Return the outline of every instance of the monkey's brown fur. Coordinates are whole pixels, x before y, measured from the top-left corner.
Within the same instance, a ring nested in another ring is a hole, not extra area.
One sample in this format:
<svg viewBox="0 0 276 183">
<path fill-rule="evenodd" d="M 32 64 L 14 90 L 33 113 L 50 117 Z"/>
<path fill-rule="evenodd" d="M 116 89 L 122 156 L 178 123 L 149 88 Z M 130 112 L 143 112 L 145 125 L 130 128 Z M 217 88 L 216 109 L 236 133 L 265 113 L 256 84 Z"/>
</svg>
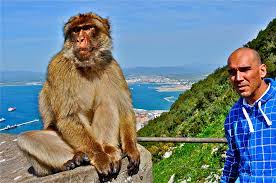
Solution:
<svg viewBox="0 0 276 183">
<path fill-rule="evenodd" d="M 120 168 L 121 154 L 121 149 L 127 156 L 129 160 L 128 173 L 131 175 L 137 173 L 139 167 L 140 157 L 136 144 L 135 116 L 133 111 L 131 97 L 128 87 L 122 72 L 118 64 L 113 58 L 111 52 L 112 43 L 110 33 L 110 26 L 108 20 L 104 19 L 93 13 L 80 14 L 71 18 L 64 26 L 64 31 L 65 41 L 63 49 L 53 58 L 48 67 L 47 79 L 39 96 L 39 108 L 44 124 L 44 130 L 28 132 L 22 135 L 18 141 L 19 146 L 29 158 L 38 176 L 47 175 L 51 173 L 68 169 L 68 162 L 74 163 L 77 158 L 81 158 L 77 154 L 87 154 L 91 164 L 95 166 L 100 176 L 106 177 L 110 175 L 117 174 Z"/>
</svg>

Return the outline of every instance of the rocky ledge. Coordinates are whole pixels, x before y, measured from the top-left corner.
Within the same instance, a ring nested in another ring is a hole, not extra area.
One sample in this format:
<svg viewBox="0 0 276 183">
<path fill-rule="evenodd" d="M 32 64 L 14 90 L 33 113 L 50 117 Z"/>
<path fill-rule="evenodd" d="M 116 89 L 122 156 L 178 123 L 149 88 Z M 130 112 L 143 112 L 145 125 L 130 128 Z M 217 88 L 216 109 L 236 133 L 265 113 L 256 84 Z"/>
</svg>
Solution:
<svg viewBox="0 0 276 183">
<path fill-rule="evenodd" d="M 63 172 L 43 177 L 37 177 L 27 172 L 30 166 L 27 160 L 20 151 L 17 146 L 17 135 L 0 134 L 0 183 L 25 182 L 23 183 L 32 182 L 36 182 L 43 183 L 54 182 L 58 183 L 65 182 L 75 183 L 76 182 L 85 183 L 89 183 L 93 182 L 98 183 L 99 181 L 97 173 L 93 166 L 85 166 L 79 167 L 73 170 Z M 122 167 L 120 172 L 117 178 L 112 181 L 112 183 L 125 183 L 129 182 L 140 183 L 148 183 L 152 182 L 152 167 L 151 154 L 142 146 L 138 144 L 138 148 L 141 154 L 141 161 L 139 173 L 131 177 L 127 176 L 127 167 L 128 161 L 125 157 L 122 162 Z"/>
</svg>

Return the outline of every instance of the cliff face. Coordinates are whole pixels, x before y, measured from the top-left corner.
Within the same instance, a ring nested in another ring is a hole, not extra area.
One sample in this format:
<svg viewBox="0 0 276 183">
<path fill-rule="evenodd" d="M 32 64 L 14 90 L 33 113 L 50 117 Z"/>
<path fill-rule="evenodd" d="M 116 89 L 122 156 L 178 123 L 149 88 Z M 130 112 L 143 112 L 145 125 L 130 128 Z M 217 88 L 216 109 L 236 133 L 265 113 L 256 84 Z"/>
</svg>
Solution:
<svg viewBox="0 0 276 183">
<path fill-rule="evenodd" d="M 0 183 L 25 182 L 37 182 L 41 183 L 60 182 L 77 182 L 84 183 L 99 182 L 97 172 L 93 166 L 85 166 L 79 167 L 73 170 L 58 173 L 53 175 L 42 177 L 37 177 L 32 175 L 27 172 L 30 166 L 27 160 L 18 148 L 16 141 L 17 141 L 16 136 L 4 134 L 0 134 Z M 127 172 L 127 167 L 128 161 L 125 157 L 122 162 L 122 167 L 118 176 L 115 180 L 111 181 L 115 183 L 128 182 L 147 183 L 152 182 L 152 169 L 151 154 L 143 147 L 139 145 L 138 148 L 141 154 L 141 160 L 140 169 L 137 175 L 131 176 L 133 177 L 128 177 Z"/>
</svg>

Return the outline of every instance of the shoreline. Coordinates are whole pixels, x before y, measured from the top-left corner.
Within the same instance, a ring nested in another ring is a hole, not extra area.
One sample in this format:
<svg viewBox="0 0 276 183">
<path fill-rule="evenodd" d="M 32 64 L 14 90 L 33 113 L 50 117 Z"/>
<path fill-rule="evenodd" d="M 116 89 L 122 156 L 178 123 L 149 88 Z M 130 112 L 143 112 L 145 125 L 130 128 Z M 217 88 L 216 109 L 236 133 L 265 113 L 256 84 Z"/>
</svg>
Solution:
<svg viewBox="0 0 276 183">
<path fill-rule="evenodd" d="M 159 92 L 175 92 L 180 91 L 178 92 L 183 92 L 190 89 L 191 87 L 192 86 L 184 85 L 173 85 L 171 86 L 164 86 L 156 87 L 156 90 Z"/>
<path fill-rule="evenodd" d="M 16 82 L 4 83 L 0 83 L 0 87 L 13 86 L 42 86 L 44 82 L 36 81 L 32 82 Z"/>
</svg>

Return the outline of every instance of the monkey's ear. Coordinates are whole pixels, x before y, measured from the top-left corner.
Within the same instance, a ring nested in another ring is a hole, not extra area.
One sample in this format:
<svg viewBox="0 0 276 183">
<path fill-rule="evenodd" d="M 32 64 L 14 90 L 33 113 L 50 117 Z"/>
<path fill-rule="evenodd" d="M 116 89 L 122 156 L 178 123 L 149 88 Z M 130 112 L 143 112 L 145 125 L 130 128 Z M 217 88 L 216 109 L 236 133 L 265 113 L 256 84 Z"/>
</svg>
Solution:
<svg viewBox="0 0 276 183">
<path fill-rule="evenodd" d="M 110 30 L 110 23 L 108 18 L 104 19 L 103 18 L 103 23 L 105 27 L 106 27 L 109 32 Z"/>
</svg>

